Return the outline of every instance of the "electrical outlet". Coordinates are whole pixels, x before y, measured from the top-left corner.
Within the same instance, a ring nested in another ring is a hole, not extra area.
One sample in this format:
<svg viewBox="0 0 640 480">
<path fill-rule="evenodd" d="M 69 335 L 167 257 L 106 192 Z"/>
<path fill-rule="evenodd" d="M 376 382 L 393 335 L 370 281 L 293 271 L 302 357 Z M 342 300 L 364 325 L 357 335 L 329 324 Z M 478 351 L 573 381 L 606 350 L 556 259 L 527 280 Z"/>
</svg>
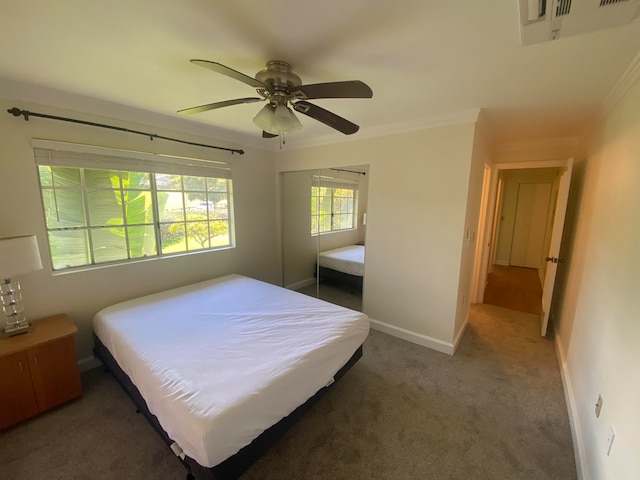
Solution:
<svg viewBox="0 0 640 480">
<path fill-rule="evenodd" d="M 606 443 L 607 450 L 606 452 L 607 456 L 609 456 L 611 452 L 612 447 L 615 436 L 615 432 L 613 427 L 611 424 L 609 427 L 609 431 Z"/>
<path fill-rule="evenodd" d="M 603 402 L 603 400 L 601 394 L 599 394 L 598 397 L 597 401 L 595 405 L 595 414 L 597 418 L 599 418 Z"/>
</svg>

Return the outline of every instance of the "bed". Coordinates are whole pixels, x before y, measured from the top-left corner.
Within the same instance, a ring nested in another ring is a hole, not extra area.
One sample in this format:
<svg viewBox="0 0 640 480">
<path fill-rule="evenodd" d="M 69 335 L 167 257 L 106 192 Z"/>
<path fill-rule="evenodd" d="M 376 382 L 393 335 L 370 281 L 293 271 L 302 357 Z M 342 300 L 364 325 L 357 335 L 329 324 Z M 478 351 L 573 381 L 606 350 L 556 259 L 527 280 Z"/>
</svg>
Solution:
<svg viewBox="0 0 640 480">
<path fill-rule="evenodd" d="M 112 305 L 97 313 L 93 323 L 96 356 L 109 368 L 156 430 L 188 469 L 188 478 L 237 478 L 301 415 L 362 356 L 362 344 L 370 331 L 367 315 L 240 275 L 230 275 Z"/>
<path fill-rule="evenodd" d="M 364 269 L 365 245 L 351 245 L 347 246 L 320 252 L 318 258 L 318 273 L 320 281 L 327 280 L 362 289 L 363 283 Z"/>
</svg>

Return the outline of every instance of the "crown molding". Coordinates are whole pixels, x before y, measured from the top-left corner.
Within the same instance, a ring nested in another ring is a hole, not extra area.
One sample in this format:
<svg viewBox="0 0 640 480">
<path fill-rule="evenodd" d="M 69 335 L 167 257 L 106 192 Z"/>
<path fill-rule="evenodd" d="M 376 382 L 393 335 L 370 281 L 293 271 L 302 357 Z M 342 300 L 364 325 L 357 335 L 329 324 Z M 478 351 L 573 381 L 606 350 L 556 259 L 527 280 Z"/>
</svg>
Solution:
<svg viewBox="0 0 640 480">
<path fill-rule="evenodd" d="M 364 130 L 362 137 L 370 138 L 371 137 L 378 137 L 398 134 L 446 126 L 467 124 L 477 122 L 480 112 L 480 108 L 476 108 L 421 119 L 373 127 Z"/>
<path fill-rule="evenodd" d="M 364 127 L 355 135 L 344 135 L 334 134 L 297 141 L 287 143 L 286 148 L 290 150 L 333 144 L 350 142 L 362 140 L 370 138 L 377 138 L 446 126 L 468 124 L 477 122 L 480 114 L 481 109 L 477 108 L 415 120 L 371 127 Z"/>
<path fill-rule="evenodd" d="M 502 153 L 524 151 L 541 150 L 561 148 L 575 148 L 581 145 L 582 139 L 580 136 L 575 136 L 571 137 L 563 137 L 539 139 L 500 144 L 491 149 L 497 153 Z"/>
<path fill-rule="evenodd" d="M 607 112 L 613 109 L 631 88 L 640 78 L 640 51 L 631 62 L 623 74 L 604 101 L 603 104 L 603 109 Z"/>
</svg>

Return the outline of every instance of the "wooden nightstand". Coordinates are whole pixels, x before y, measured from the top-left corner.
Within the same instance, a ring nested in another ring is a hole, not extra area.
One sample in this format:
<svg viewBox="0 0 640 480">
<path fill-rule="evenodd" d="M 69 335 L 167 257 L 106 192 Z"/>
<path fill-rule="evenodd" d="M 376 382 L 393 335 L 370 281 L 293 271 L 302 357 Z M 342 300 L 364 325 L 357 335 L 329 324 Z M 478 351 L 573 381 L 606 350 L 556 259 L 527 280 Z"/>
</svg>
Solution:
<svg viewBox="0 0 640 480">
<path fill-rule="evenodd" d="M 22 421 L 81 396 L 82 392 L 79 370 L 75 353 L 73 336 L 78 330 L 65 313 L 33 321 L 33 331 L 5 339 L 0 339 L 0 428 L 4 428 Z"/>
</svg>

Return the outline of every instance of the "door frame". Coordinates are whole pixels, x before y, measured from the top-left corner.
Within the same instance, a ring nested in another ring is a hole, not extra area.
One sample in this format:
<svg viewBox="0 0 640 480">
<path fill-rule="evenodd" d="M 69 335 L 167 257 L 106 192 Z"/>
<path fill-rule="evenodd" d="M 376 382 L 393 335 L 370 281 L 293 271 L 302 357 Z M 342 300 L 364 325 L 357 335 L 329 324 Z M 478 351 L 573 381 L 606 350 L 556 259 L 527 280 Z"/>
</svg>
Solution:
<svg viewBox="0 0 640 480">
<path fill-rule="evenodd" d="M 476 249 L 472 282 L 471 303 L 482 303 L 486 284 L 486 279 L 489 272 L 487 269 L 490 263 L 489 258 L 493 257 L 491 249 L 491 242 L 494 219 L 489 213 L 493 207 L 487 203 L 492 201 L 495 203 L 497 196 L 491 189 L 492 181 L 494 174 L 491 164 L 484 164 L 484 172 L 478 226 L 477 230 L 478 234 L 476 245 Z M 490 241 L 486 242 L 485 238 L 488 234 Z M 480 281 L 485 278 L 485 283 Z"/>
<path fill-rule="evenodd" d="M 481 209 L 480 213 L 479 236 L 478 240 L 479 244 L 488 247 L 482 249 L 482 253 L 494 248 L 495 239 L 492 234 L 495 229 L 495 225 L 497 210 L 500 206 L 497 198 L 498 188 L 498 181 L 501 171 L 508 170 L 528 169 L 557 168 L 565 167 L 570 158 L 561 159 L 487 164 L 490 169 L 490 186 L 484 193 L 480 203 L 486 207 L 485 212 Z M 487 277 L 490 269 L 489 260 L 492 256 L 477 252 L 474 264 L 474 270 L 472 303 L 483 303 Z"/>
</svg>

